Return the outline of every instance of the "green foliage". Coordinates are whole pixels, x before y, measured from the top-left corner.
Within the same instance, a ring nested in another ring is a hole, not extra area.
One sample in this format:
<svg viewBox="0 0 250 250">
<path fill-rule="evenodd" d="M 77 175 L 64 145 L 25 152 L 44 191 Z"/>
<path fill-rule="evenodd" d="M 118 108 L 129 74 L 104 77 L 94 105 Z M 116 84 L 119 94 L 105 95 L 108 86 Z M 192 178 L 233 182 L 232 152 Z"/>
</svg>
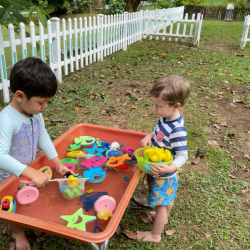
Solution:
<svg viewBox="0 0 250 250">
<path fill-rule="evenodd" d="M 120 14 L 124 12 L 124 10 L 125 4 L 123 0 L 110 0 L 109 10 L 111 14 Z"/>
<path fill-rule="evenodd" d="M 75 10 L 78 12 L 88 12 L 94 9 L 94 4 L 93 0 L 80 0 L 76 1 L 70 0 L 63 0 L 63 9 L 65 9 L 67 14 L 72 14 L 74 11 Z"/>
<path fill-rule="evenodd" d="M 192 6 L 205 5 L 203 4 L 207 1 L 205 0 L 183 0 L 181 3 L 184 5 L 194 5 Z"/>
<path fill-rule="evenodd" d="M 233 1 L 234 5 L 234 8 L 238 8 L 243 9 L 250 8 L 250 4 L 249 3 L 245 3 L 245 1 L 243 0 L 235 0 L 237 1 Z M 232 3 L 232 1 L 225 0 L 218 4 L 219 7 L 224 7 L 226 8 L 229 3 Z"/>
<path fill-rule="evenodd" d="M 166 8 L 172 8 L 173 6 L 173 2 L 170 0 L 158 0 L 158 4 L 157 7 L 161 9 Z"/>
<path fill-rule="evenodd" d="M 31 6 L 30 9 L 27 8 L 28 4 L 27 5 L 23 5 L 20 3 L 16 1 L 10 0 L 0 0 L 0 6 L 3 6 L 0 10 L 0 24 L 1 24 L 6 27 L 11 23 L 14 25 L 14 29 L 17 34 L 19 31 L 19 23 L 22 22 L 27 25 L 30 20 L 34 21 L 34 23 L 38 24 L 40 20 L 44 27 L 47 27 L 47 21 L 46 16 L 50 17 L 49 16 L 48 13 L 40 6 Z M 29 17 L 26 17 L 21 14 L 22 11 L 26 11 L 28 10 L 29 12 Z M 37 18 L 33 17 L 33 12 L 37 12 Z"/>
</svg>

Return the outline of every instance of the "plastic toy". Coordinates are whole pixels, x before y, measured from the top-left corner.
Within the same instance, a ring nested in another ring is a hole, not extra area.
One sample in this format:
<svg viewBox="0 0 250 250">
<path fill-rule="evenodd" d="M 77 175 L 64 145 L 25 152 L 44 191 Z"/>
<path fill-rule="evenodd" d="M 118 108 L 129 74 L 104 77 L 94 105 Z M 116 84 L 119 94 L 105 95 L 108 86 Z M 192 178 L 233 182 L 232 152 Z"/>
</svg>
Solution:
<svg viewBox="0 0 250 250">
<path fill-rule="evenodd" d="M 81 148 L 81 145 L 73 144 L 72 143 L 69 147 L 71 148 L 67 149 L 67 151 L 73 151 L 77 150 Z"/>
<path fill-rule="evenodd" d="M 79 138 L 75 138 L 74 140 L 75 144 L 83 146 L 87 146 L 92 145 L 95 143 L 96 139 L 94 137 L 88 136 L 80 136 Z"/>
<path fill-rule="evenodd" d="M 158 162 L 162 161 L 167 162 L 171 160 L 172 156 L 170 151 L 166 149 L 162 148 L 155 147 L 153 148 L 148 148 L 143 151 L 143 155 L 147 157 L 147 158 L 153 162 Z"/>
<path fill-rule="evenodd" d="M 107 150 L 105 155 L 109 158 L 114 157 L 122 156 L 123 154 L 120 150 L 110 149 L 112 150 Z"/>
<path fill-rule="evenodd" d="M 117 157 L 111 157 L 106 164 L 107 167 L 113 168 L 118 167 L 124 164 L 125 160 L 130 160 L 131 158 L 127 155 L 129 154 L 124 154 L 123 156 Z"/>
<path fill-rule="evenodd" d="M 79 150 L 75 151 L 68 152 L 67 155 L 66 153 L 67 157 L 75 157 L 76 158 L 78 154 L 86 154 L 86 152 Z"/>
<path fill-rule="evenodd" d="M 18 203 L 23 204 L 29 204 L 37 200 L 39 196 L 39 192 L 37 188 L 35 187 L 30 186 L 26 186 L 24 187 L 18 191 L 16 195 L 16 200 L 17 198 Z"/>
<path fill-rule="evenodd" d="M 16 202 L 13 198 L 12 196 L 5 196 L 1 201 L 0 206 L 0 210 L 6 211 L 14 213 L 16 209 Z"/>
<path fill-rule="evenodd" d="M 113 213 L 106 210 L 102 210 L 97 213 L 97 217 L 101 220 L 105 220 L 105 221 L 109 219 L 109 217 L 112 217 Z"/>
<path fill-rule="evenodd" d="M 52 170 L 49 166 L 45 166 L 37 170 L 43 172 L 47 175 L 49 180 L 52 178 Z"/>
<path fill-rule="evenodd" d="M 102 153 L 107 150 L 103 148 L 104 147 L 98 148 L 98 147 L 96 143 L 95 143 L 92 148 L 83 148 L 83 150 L 87 152 L 89 154 L 90 154 L 101 157 L 103 156 Z"/>
<path fill-rule="evenodd" d="M 109 142 L 102 142 L 102 148 L 105 150 L 109 150 L 111 145 Z"/>
<path fill-rule="evenodd" d="M 103 196 L 101 196 L 98 200 L 97 199 L 94 205 L 94 210 L 97 214 L 97 217 L 101 220 L 106 220 L 113 215 L 113 211 L 115 210 L 116 206 L 116 202 L 114 198 L 110 196 L 106 195 Z"/>
<path fill-rule="evenodd" d="M 104 191 L 102 192 L 96 192 L 86 193 L 80 196 L 80 199 L 83 203 L 83 207 L 87 213 L 90 209 L 92 209 L 94 205 L 94 204 L 98 198 L 99 200 L 99 198 L 104 195 L 108 195 L 108 193 Z"/>
<path fill-rule="evenodd" d="M 107 162 L 108 158 L 106 157 L 94 157 L 96 158 L 92 158 L 85 161 L 81 163 L 80 164 L 81 167 L 86 167 L 84 168 L 90 169 L 92 167 L 99 167 L 99 168 L 103 166 Z"/>
<path fill-rule="evenodd" d="M 173 157 L 171 155 L 171 159 L 168 162 L 152 163 L 148 158 L 144 156 L 144 150 L 150 149 L 147 147 L 143 147 L 145 148 L 140 148 L 135 151 L 134 154 L 137 160 L 137 163 L 141 171 L 148 174 L 153 175 L 152 171 L 151 173 L 150 166 L 153 165 L 168 165 L 173 161 Z"/>
<path fill-rule="evenodd" d="M 96 143 L 98 147 L 102 147 L 102 140 L 100 138 L 96 138 Z"/>
<path fill-rule="evenodd" d="M 114 142 L 112 143 L 111 143 L 110 147 L 111 151 L 112 149 L 116 150 L 120 149 L 120 144 L 118 142 Z"/>
<path fill-rule="evenodd" d="M 125 148 L 124 147 L 123 152 L 129 154 L 134 153 L 135 150 L 131 148 Z"/>
<path fill-rule="evenodd" d="M 75 159 L 69 158 L 64 158 L 66 159 L 61 159 L 61 162 L 64 164 L 68 164 L 66 163 L 77 165 L 78 163 L 79 162 Z"/>
<path fill-rule="evenodd" d="M 83 177 L 88 179 L 89 182 L 96 182 L 94 183 L 101 182 L 106 176 L 106 171 L 102 171 L 102 168 L 90 168 L 89 170 L 85 170 L 83 173 Z M 96 175 L 98 178 L 100 175 L 100 178 L 95 179 Z"/>
<path fill-rule="evenodd" d="M 84 231 L 86 231 L 86 224 L 95 220 L 96 220 L 96 216 L 84 215 L 83 213 L 83 209 L 81 208 L 74 213 L 75 214 L 69 215 L 64 215 L 60 216 L 60 218 L 68 223 L 66 226 L 71 228 L 75 228 Z M 80 217 L 81 222 L 77 223 L 77 222 Z"/>
<path fill-rule="evenodd" d="M 85 183 L 87 180 L 87 178 L 83 178 L 77 179 L 79 178 L 73 176 L 67 179 L 54 179 L 49 181 L 58 181 L 59 185 L 59 190 L 65 199 L 72 199 L 83 194 L 85 189 Z"/>
</svg>

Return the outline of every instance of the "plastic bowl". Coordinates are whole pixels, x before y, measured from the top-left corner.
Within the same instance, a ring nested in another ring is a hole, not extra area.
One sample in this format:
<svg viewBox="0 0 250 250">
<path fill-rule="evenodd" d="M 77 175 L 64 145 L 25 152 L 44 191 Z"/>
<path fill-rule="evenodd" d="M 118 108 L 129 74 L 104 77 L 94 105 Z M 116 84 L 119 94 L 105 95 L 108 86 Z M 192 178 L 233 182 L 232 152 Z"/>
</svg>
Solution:
<svg viewBox="0 0 250 250">
<path fill-rule="evenodd" d="M 143 159 L 144 155 L 143 154 L 144 150 L 148 148 L 149 147 L 143 147 L 145 148 L 140 148 L 136 150 L 135 149 L 134 156 L 136 157 L 138 166 L 141 171 L 148 174 L 153 175 L 153 174 L 150 170 L 150 166 L 153 165 L 168 165 L 173 161 L 173 157 L 171 154 L 171 160 L 167 162 L 154 163 L 150 161 L 146 161 Z"/>
</svg>

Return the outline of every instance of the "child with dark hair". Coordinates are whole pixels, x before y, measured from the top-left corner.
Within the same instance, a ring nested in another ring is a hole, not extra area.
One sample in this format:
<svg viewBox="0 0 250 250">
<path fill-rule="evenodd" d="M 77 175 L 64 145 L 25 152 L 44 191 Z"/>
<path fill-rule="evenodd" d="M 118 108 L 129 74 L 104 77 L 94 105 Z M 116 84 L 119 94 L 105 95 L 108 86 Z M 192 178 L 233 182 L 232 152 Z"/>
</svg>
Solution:
<svg viewBox="0 0 250 250">
<path fill-rule="evenodd" d="M 11 103 L 0 112 L 0 183 L 12 174 L 18 177 L 25 177 L 35 182 L 36 187 L 41 187 L 49 180 L 45 173 L 36 170 L 28 166 L 35 160 L 37 147 L 38 145 L 56 167 L 56 169 L 62 176 L 69 171 L 62 163 L 59 158 L 55 148 L 45 128 L 42 113 L 47 106 L 48 101 L 56 94 L 57 88 L 57 81 L 54 74 L 48 65 L 38 58 L 29 57 L 16 63 L 13 67 L 10 74 L 10 88 L 13 93 L 13 97 Z M 16 243 L 16 250 L 27 250 L 31 248 L 22 228 L 14 224 L 10 224 Z"/>
<path fill-rule="evenodd" d="M 161 234 L 166 223 L 168 223 L 168 217 L 173 206 L 175 198 L 177 192 L 179 175 L 178 175 L 177 170 L 184 165 L 188 158 L 187 137 L 187 133 L 185 128 L 183 115 L 180 112 L 180 108 L 184 106 L 190 91 L 189 86 L 189 82 L 183 78 L 177 75 L 168 75 L 157 82 L 150 91 L 151 99 L 154 105 L 154 111 L 160 117 L 153 132 L 147 135 L 142 139 L 141 143 L 144 148 L 147 145 L 154 147 L 163 147 L 169 150 L 172 154 L 174 159 L 173 162 L 168 165 L 151 165 L 151 171 L 154 176 L 148 175 L 149 194 L 148 205 L 156 207 L 156 211 L 148 212 L 154 219 L 153 227 L 151 231 L 141 232 L 137 232 L 137 239 L 139 240 L 153 242 L 161 242 Z"/>
</svg>

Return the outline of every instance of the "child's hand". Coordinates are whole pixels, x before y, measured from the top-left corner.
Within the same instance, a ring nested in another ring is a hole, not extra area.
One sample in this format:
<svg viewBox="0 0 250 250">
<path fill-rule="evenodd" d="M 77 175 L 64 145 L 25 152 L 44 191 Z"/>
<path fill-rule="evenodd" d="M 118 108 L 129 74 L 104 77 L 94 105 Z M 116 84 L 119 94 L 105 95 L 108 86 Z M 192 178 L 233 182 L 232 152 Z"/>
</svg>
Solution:
<svg viewBox="0 0 250 250">
<path fill-rule="evenodd" d="M 38 188 L 42 187 L 42 186 L 48 182 L 48 175 L 40 171 L 37 171 L 36 169 L 36 175 L 35 173 L 34 177 L 30 178 L 31 180 L 35 182 L 35 186 Z"/>
<path fill-rule="evenodd" d="M 171 165 L 151 165 L 150 168 L 152 173 L 154 174 L 153 177 L 158 177 L 165 174 L 170 173 L 171 173 L 177 170 L 177 167 L 173 164 L 169 164 Z"/>
<path fill-rule="evenodd" d="M 151 141 L 153 137 L 153 135 L 151 134 L 149 134 L 145 136 L 141 141 L 141 145 L 144 147 L 148 146 L 147 145 L 151 146 L 152 145 L 152 141 Z"/>
<path fill-rule="evenodd" d="M 36 187 L 39 188 L 41 187 L 48 182 L 48 178 L 47 174 L 44 173 L 40 171 L 34 169 L 28 166 L 27 166 L 20 175 L 29 179 L 34 182 L 35 182 Z"/>
<path fill-rule="evenodd" d="M 68 169 L 63 163 L 59 162 L 56 166 L 56 169 L 59 174 L 63 176 L 64 175 L 70 171 L 72 174 L 73 176 L 75 173 Z"/>
<path fill-rule="evenodd" d="M 63 164 L 58 156 L 54 158 L 50 161 L 54 164 L 57 171 L 60 175 L 64 175 L 70 171 L 72 174 L 72 175 L 76 174 L 74 172 L 70 170 Z"/>
</svg>

